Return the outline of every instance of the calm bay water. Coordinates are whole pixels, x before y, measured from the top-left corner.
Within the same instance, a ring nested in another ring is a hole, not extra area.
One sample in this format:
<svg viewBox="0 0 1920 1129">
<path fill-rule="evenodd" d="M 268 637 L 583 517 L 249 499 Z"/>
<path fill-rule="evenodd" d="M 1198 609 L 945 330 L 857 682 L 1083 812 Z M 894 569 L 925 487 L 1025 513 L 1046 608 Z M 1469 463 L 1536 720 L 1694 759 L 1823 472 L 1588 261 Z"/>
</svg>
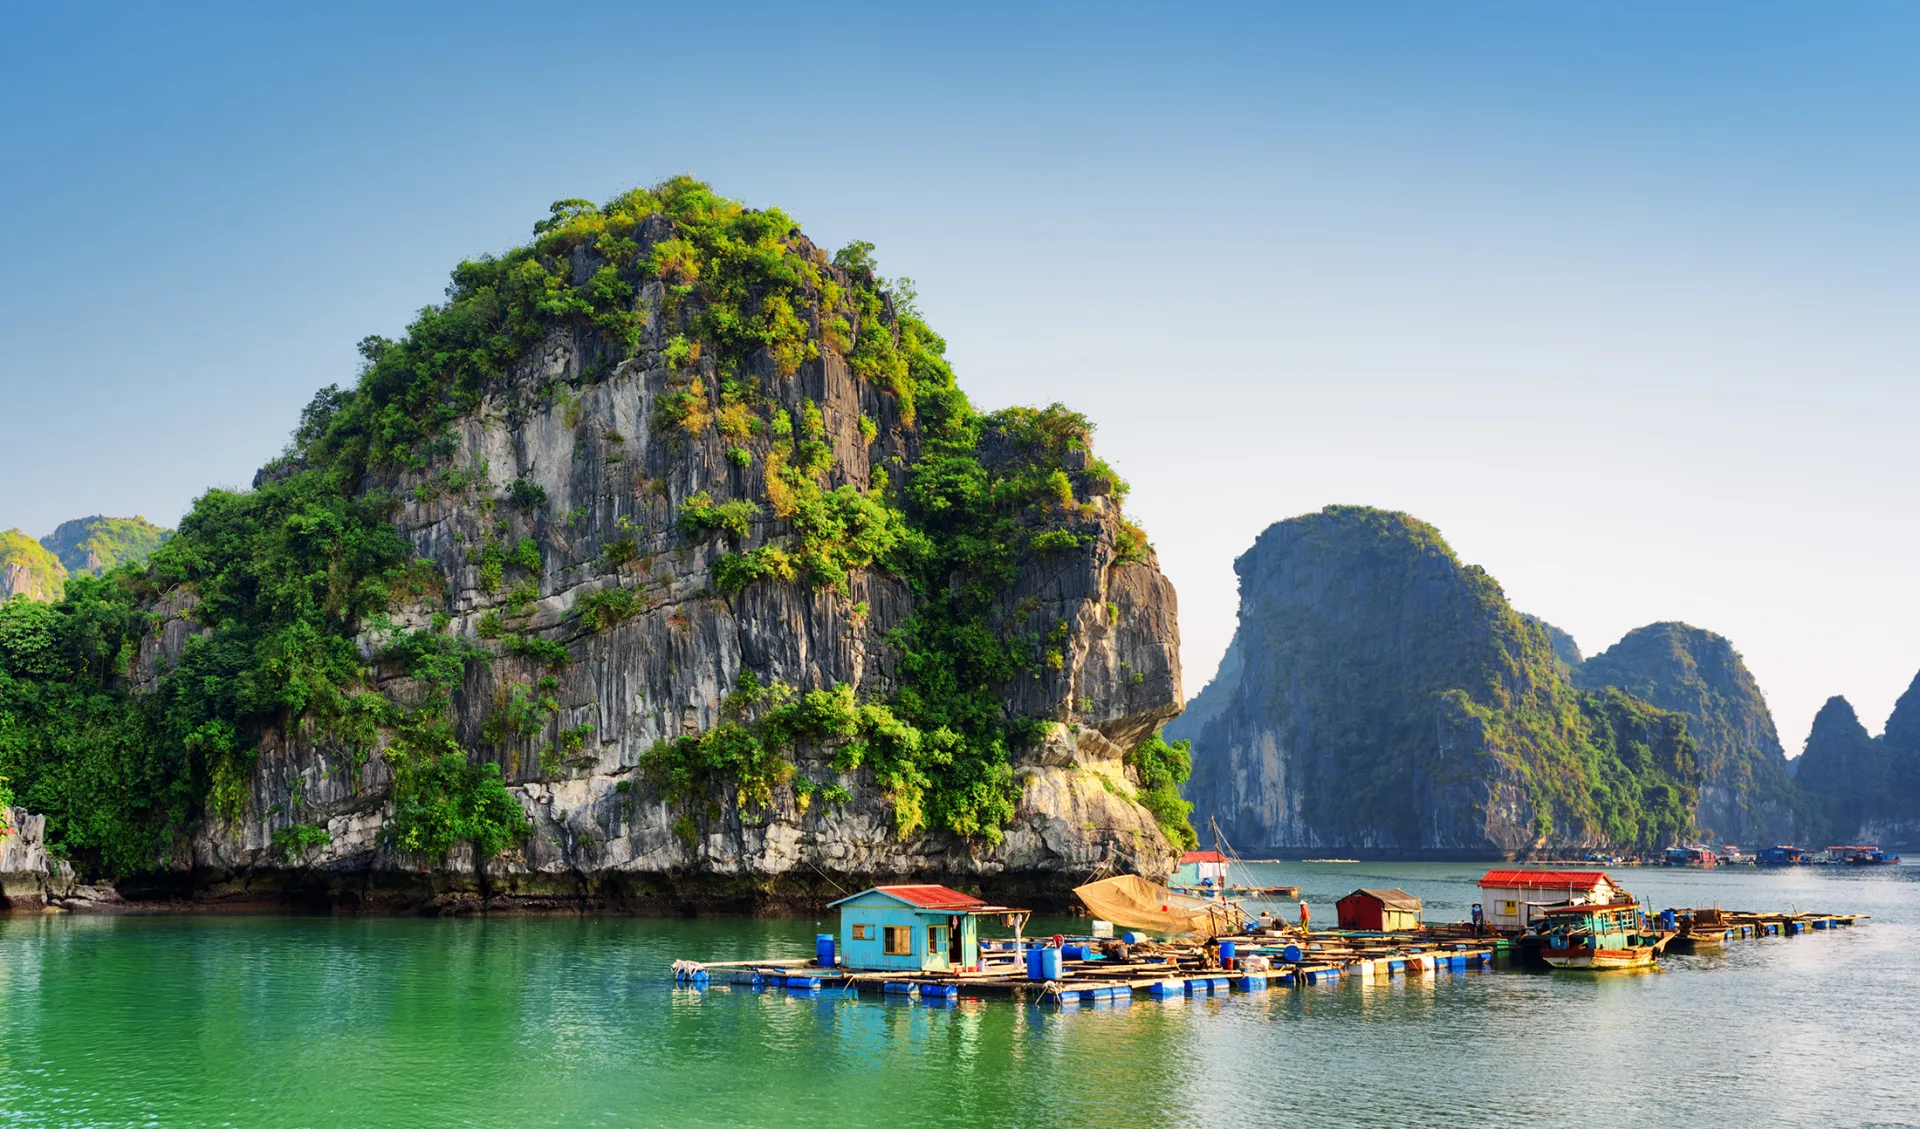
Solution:
<svg viewBox="0 0 1920 1129">
<path fill-rule="evenodd" d="M 676 956 L 716 960 L 811 953 L 814 920 L 496 919 L 31 916 L 0 919 L 0 1125 L 11 1126 L 1157 1126 L 1513 1124 L 1920 1124 L 1920 868 L 1614 872 L 1652 904 L 1872 913 L 1874 921 L 1847 931 L 1730 944 L 1722 956 L 1667 958 L 1664 972 L 1590 978 L 1502 971 L 1280 990 L 1264 995 L 1052 1011 L 1003 1001 L 965 1002 L 953 1009 L 827 993 L 817 1000 L 720 986 L 701 992 L 672 986 L 665 969 Z M 1429 920 L 1464 919 L 1481 867 L 1469 864 L 1256 866 L 1266 880 L 1302 883 L 1319 922 L 1333 919 L 1332 900 L 1357 886 L 1399 885 L 1426 898 Z"/>
</svg>

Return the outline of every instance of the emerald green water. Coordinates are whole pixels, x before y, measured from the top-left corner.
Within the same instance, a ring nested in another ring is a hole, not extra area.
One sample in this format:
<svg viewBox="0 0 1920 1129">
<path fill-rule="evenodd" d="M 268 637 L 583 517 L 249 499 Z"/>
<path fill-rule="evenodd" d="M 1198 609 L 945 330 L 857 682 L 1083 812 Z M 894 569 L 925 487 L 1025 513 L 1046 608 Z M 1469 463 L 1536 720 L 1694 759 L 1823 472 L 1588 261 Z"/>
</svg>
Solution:
<svg viewBox="0 0 1920 1129">
<path fill-rule="evenodd" d="M 1907 1124 L 1919 1120 L 1920 884 L 1902 867 L 1867 871 L 1617 871 L 1652 904 L 1868 912 L 1875 921 L 1848 931 L 1732 944 L 1722 956 L 1668 958 L 1665 973 L 1590 977 L 1501 971 L 1279 990 L 1267 994 L 1049 1010 L 997 1000 L 945 1008 L 833 993 L 811 998 L 721 986 L 702 991 L 674 987 L 665 970 L 676 956 L 716 960 L 811 953 L 814 920 L 500 919 L 23 916 L 0 920 L 0 1126 L 1189 1126 L 1313 1124 Z M 1426 898 L 1430 920 L 1461 919 L 1474 896 L 1475 865 L 1294 865 L 1263 868 L 1270 880 L 1302 882 L 1318 919 L 1354 886 L 1400 885 Z"/>
</svg>

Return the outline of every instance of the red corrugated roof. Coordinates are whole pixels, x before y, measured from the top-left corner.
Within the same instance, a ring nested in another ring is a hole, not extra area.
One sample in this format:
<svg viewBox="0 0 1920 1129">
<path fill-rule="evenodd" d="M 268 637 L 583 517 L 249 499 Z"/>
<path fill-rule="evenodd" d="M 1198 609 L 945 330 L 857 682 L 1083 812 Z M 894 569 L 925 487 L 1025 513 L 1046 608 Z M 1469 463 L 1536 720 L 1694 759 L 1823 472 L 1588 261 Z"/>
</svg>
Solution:
<svg viewBox="0 0 1920 1129">
<path fill-rule="evenodd" d="M 924 885 L 893 885 L 874 887 L 878 891 L 891 895 L 918 907 L 929 909 L 948 909 L 985 905 L 982 900 L 944 886 L 928 884 Z"/>
<path fill-rule="evenodd" d="M 1180 864 L 1201 863 L 1227 863 L 1226 857 L 1218 851 L 1189 851 L 1183 855 Z"/>
<path fill-rule="evenodd" d="M 1480 887 L 1507 888 L 1576 888 L 1591 889 L 1604 880 L 1610 885 L 1617 885 L 1609 876 L 1599 871 L 1570 871 L 1511 869 L 1496 869 L 1488 872 L 1479 882 Z"/>
</svg>

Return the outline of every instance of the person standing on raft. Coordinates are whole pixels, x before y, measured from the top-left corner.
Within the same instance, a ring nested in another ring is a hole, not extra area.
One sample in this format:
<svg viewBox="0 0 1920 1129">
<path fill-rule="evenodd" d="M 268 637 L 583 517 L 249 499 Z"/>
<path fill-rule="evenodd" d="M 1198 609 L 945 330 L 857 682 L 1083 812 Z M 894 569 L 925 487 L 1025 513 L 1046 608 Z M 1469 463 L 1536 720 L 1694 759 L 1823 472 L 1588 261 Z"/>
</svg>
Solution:
<svg viewBox="0 0 1920 1129">
<path fill-rule="evenodd" d="M 1299 903 L 1299 908 L 1300 928 L 1303 933 L 1309 932 L 1310 914 L 1308 904 L 1303 898 Z"/>
</svg>

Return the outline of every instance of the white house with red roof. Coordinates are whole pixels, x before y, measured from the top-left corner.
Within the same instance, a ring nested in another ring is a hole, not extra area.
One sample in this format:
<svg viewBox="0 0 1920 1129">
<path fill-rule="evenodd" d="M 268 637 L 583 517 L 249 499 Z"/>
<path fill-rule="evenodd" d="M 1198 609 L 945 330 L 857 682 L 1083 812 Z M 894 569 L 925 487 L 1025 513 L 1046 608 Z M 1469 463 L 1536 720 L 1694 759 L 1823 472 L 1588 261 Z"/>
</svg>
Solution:
<svg viewBox="0 0 1920 1129">
<path fill-rule="evenodd" d="M 1597 870 L 1493 869 L 1479 881 L 1484 916 L 1487 926 L 1499 931 L 1513 932 L 1526 930 L 1546 906 L 1574 904 L 1607 904 L 1622 890 L 1607 874 Z"/>
</svg>

